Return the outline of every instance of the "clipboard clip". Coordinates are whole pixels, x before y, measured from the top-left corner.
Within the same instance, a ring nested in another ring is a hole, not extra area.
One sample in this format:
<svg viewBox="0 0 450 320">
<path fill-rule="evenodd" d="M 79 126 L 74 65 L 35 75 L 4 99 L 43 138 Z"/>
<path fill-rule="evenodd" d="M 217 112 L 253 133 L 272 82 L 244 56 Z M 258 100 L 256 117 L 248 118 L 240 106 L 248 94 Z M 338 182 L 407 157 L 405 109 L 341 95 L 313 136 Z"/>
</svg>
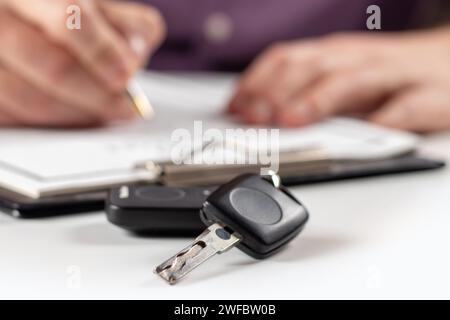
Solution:
<svg viewBox="0 0 450 320">
<path fill-rule="evenodd" d="M 151 172 L 154 178 L 150 182 L 157 182 L 169 186 L 200 186 L 215 185 L 223 183 L 243 173 L 252 173 L 259 174 L 264 165 L 259 164 L 176 164 L 171 162 L 159 163 L 152 161 L 145 161 L 136 165 L 134 169 Z M 298 150 L 291 150 L 280 153 L 279 164 L 279 172 L 273 172 L 271 182 L 275 185 L 281 184 L 280 178 L 289 177 L 304 174 L 308 174 L 316 172 L 327 172 L 331 170 L 333 162 L 328 153 L 322 148 L 316 146 Z M 185 157 L 192 156 L 195 152 L 204 151 L 213 146 L 218 141 L 208 141 L 199 148 L 191 150 L 190 154 Z"/>
</svg>

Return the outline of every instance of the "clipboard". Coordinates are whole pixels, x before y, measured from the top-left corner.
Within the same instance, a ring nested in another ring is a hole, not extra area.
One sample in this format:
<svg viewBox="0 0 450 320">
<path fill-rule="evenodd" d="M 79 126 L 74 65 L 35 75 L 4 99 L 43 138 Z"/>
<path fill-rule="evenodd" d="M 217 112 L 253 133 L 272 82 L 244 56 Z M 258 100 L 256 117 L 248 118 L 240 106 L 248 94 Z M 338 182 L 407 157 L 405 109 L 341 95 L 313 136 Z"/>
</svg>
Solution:
<svg viewBox="0 0 450 320">
<path fill-rule="evenodd" d="M 329 182 L 334 181 L 354 179 L 421 171 L 437 170 L 446 166 L 444 161 L 429 159 L 413 153 L 412 153 L 389 159 L 381 159 L 368 162 L 345 162 L 329 164 L 323 164 L 314 171 L 305 171 L 283 176 L 282 181 L 284 185 L 289 186 L 304 185 Z M 92 212 L 104 210 L 105 202 L 108 196 L 108 190 L 100 191 L 48 197 L 37 199 L 32 199 L 5 189 L 0 189 L 0 210 L 10 214 L 18 218 L 39 218 L 87 212 Z M 165 182 L 169 185 L 187 185 L 187 179 L 181 179 L 177 181 L 172 179 Z M 230 179 L 233 175 L 241 173 L 242 168 L 235 168 L 236 172 L 228 172 L 227 176 L 223 175 L 221 179 Z M 248 168 L 248 170 L 259 170 L 256 168 Z M 203 184 L 197 180 L 197 185 Z M 189 171 L 187 167 L 182 170 Z M 172 171 L 176 168 L 172 166 Z"/>
</svg>

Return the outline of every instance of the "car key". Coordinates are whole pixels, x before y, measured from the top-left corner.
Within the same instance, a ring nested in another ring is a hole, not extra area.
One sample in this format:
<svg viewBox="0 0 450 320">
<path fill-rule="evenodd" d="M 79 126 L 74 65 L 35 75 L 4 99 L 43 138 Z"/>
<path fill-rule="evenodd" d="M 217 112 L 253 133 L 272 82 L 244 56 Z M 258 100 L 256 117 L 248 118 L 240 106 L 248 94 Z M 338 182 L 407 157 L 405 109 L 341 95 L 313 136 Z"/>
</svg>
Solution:
<svg viewBox="0 0 450 320">
<path fill-rule="evenodd" d="M 195 268 L 216 254 L 220 254 L 236 246 L 244 252 L 253 257 L 259 259 L 267 258 L 277 252 L 300 233 L 308 219 L 309 215 L 306 209 L 289 191 L 279 184 L 279 178 L 276 174 L 271 176 L 271 181 L 261 176 L 252 174 L 245 174 L 234 179 L 228 183 L 221 186 L 208 197 L 201 210 L 201 219 L 208 227 L 193 243 L 157 267 L 154 271 L 172 285 Z"/>
<path fill-rule="evenodd" d="M 207 198 L 216 188 L 214 187 L 195 187 L 187 188 L 169 187 L 157 185 L 126 185 L 111 190 L 105 205 L 108 221 L 120 227 L 136 233 L 145 234 L 157 234 L 196 235 L 204 229 L 204 225 L 201 220 L 199 214 L 203 204 Z"/>
</svg>

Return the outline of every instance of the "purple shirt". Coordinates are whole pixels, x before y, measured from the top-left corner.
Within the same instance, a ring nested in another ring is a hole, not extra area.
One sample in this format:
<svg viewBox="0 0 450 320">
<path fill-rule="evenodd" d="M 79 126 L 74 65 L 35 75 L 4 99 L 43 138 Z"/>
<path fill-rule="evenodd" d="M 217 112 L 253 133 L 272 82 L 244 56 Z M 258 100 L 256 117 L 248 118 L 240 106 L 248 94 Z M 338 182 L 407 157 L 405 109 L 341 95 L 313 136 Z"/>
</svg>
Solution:
<svg viewBox="0 0 450 320">
<path fill-rule="evenodd" d="M 152 5 L 161 11 L 166 20 L 168 28 L 168 37 L 162 47 L 152 59 L 150 67 L 154 69 L 175 70 L 241 70 L 259 53 L 273 42 L 324 35 L 335 31 L 354 30 L 366 30 L 367 6 L 374 4 L 379 5 L 381 10 L 382 31 L 406 29 L 410 25 L 412 17 L 417 15 L 419 0 L 262 0 L 135 0 Z"/>
</svg>

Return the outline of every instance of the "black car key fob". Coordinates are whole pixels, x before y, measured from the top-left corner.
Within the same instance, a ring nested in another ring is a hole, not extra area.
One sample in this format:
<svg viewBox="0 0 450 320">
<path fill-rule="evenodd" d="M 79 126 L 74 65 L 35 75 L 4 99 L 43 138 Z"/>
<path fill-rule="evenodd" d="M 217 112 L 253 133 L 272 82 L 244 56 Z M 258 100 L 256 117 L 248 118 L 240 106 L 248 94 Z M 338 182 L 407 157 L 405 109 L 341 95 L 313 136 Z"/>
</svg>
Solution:
<svg viewBox="0 0 450 320">
<path fill-rule="evenodd" d="M 274 187 L 272 182 L 258 175 L 247 174 L 239 177 L 221 187 L 209 196 L 203 206 L 201 216 L 203 222 L 208 226 L 216 223 L 220 223 L 239 235 L 245 241 L 240 241 L 237 247 L 252 257 L 260 259 L 265 258 L 275 253 L 301 232 L 309 217 L 306 209 L 284 186 Z"/>
<path fill-rule="evenodd" d="M 106 205 L 107 219 L 112 223 L 120 227 L 136 233 L 187 235 L 198 234 L 204 229 L 204 225 L 201 220 L 199 214 L 201 208 L 204 202 L 215 188 L 182 188 L 168 187 L 156 185 L 131 185 L 112 189 L 107 200 Z"/>
<path fill-rule="evenodd" d="M 206 200 L 201 211 L 201 219 L 208 227 L 193 243 L 157 267 L 154 271 L 171 284 L 175 283 L 196 267 L 218 253 L 222 253 L 236 246 L 249 255 L 258 259 L 266 258 L 277 252 L 298 235 L 305 225 L 309 217 L 308 212 L 301 202 L 292 195 L 289 191 L 279 184 L 279 179 L 278 175 L 272 175 L 269 179 L 255 174 L 245 174 L 234 179 L 215 190 Z"/>
</svg>

